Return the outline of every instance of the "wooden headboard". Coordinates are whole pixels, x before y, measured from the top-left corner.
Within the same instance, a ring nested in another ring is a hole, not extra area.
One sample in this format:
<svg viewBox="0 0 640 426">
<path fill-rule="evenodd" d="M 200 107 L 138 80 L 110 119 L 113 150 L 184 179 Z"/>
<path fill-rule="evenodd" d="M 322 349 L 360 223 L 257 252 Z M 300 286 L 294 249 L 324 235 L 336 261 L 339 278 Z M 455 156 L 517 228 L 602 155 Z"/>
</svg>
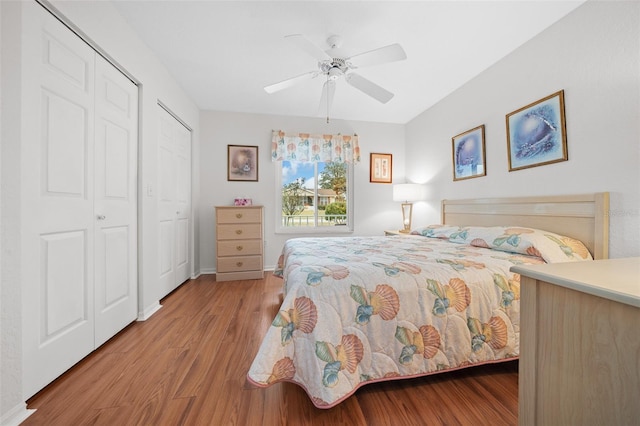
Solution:
<svg viewBox="0 0 640 426">
<path fill-rule="evenodd" d="M 522 226 L 546 230 L 580 240 L 586 245 L 595 259 L 608 259 L 609 201 L 609 192 L 560 196 L 498 198 L 455 200 L 442 200 L 442 224 L 465 226 Z"/>
</svg>

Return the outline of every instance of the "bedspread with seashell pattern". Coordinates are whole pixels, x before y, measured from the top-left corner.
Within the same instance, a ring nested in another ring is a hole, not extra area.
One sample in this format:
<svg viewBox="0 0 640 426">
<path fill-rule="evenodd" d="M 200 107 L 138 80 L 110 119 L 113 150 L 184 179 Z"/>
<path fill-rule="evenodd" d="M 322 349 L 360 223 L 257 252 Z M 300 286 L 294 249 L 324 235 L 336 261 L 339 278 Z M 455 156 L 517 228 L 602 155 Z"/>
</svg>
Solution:
<svg viewBox="0 0 640 426">
<path fill-rule="evenodd" d="M 251 383 L 263 387 L 282 381 L 293 382 L 303 387 L 317 408 L 330 408 L 354 393 L 360 386 L 378 381 L 415 377 L 482 364 L 512 360 L 519 355 L 519 276 L 508 271 L 512 265 L 545 263 L 538 257 L 514 254 L 419 236 L 382 236 L 377 237 L 319 238 L 296 238 L 286 242 L 274 274 L 283 277 L 284 291 L 283 302 L 264 339 L 247 376 Z"/>
</svg>

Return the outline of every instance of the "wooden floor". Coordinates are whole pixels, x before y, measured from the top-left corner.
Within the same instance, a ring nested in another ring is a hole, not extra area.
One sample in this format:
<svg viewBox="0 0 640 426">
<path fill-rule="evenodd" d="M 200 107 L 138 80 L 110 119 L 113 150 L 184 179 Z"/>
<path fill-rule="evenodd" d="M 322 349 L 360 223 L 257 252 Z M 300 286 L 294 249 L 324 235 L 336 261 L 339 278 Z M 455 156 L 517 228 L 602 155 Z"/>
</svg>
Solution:
<svg viewBox="0 0 640 426">
<path fill-rule="evenodd" d="M 212 275 L 187 282 L 162 301 L 163 307 L 146 322 L 135 322 L 28 401 L 28 408 L 37 410 L 23 425 L 343 425 L 517 425 L 518 366 L 516 361 L 490 366 L 483 366 L 421 378 L 366 385 L 338 406 L 328 410 L 314 408 L 303 389 L 293 384 L 281 383 L 265 389 L 255 388 L 247 383 L 245 377 L 262 337 L 279 308 L 282 281 L 268 273 L 264 280 L 215 282 Z"/>
</svg>

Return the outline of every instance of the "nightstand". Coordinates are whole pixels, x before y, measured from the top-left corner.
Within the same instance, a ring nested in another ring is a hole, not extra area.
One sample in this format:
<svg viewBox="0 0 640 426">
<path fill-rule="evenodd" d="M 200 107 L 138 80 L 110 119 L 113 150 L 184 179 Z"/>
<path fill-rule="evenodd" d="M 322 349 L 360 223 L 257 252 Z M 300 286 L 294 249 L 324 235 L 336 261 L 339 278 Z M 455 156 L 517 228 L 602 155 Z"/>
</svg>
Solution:
<svg viewBox="0 0 640 426">
<path fill-rule="evenodd" d="M 385 230 L 384 233 L 385 236 L 391 236 L 398 235 L 403 236 L 410 235 L 410 233 L 405 233 L 401 232 L 398 230 Z"/>
<path fill-rule="evenodd" d="M 640 416 L 639 394 L 640 378 L 637 372 L 640 348 L 640 257 L 582 262 L 570 262 L 528 266 L 514 266 L 509 270 L 520 274 L 520 349 L 519 372 L 519 423 L 523 425 L 544 424 L 636 424 Z"/>
</svg>

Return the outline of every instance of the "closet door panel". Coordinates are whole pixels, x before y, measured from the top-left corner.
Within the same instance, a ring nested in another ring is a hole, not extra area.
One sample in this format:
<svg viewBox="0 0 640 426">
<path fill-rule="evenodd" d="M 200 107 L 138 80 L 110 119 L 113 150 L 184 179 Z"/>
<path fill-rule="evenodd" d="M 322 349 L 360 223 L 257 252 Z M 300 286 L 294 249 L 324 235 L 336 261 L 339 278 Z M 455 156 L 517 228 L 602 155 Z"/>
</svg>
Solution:
<svg viewBox="0 0 640 426">
<path fill-rule="evenodd" d="M 158 205 L 159 227 L 159 287 L 158 298 L 162 298 L 174 289 L 176 279 L 175 264 L 176 200 L 176 167 L 174 159 L 174 146 L 173 142 L 174 136 L 172 117 L 158 106 L 159 118 L 158 161 Z"/>
<path fill-rule="evenodd" d="M 94 204 L 96 221 L 95 232 L 95 345 L 99 346 L 137 318 L 137 136 L 138 130 L 137 107 L 137 86 L 100 56 L 96 56 L 96 75 L 95 195 Z"/>
<path fill-rule="evenodd" d="M 191 132 L 179 121 L 162 107 L 158 105 L 159 122 L 158 157 L 159 162 L 158 173 L 158 180 L 159 244 L 159 257 L 160 261 L 159 280 L 159 298 L 163 297 L 189 278 L 191 273 L 190 233 L 191 229 Z"/>
<path fill-rule="evenodd" d="M 87 290 L 86 249 L 87 241 L 85 232 L 62 232 L 49 235 L 43 235 L 41 240 L 42 278 L 40 289 L 40 299 L 45 303 L 41 308 L 43 312 L 40 342 L 43 346 L 53 342 L 60 336 L 85 323 L 88 319 L 88 307 Z"/>
<path fill-rule="evenodd" d="M 44 187 L 46 192 L 50 195 L 85 197 L 86 192 L 87 150 L 87 119 L 89 115 L 86 106 L 44 90 L 42 118 L 45 127 L 43 136 L 43 167 Z"/>
<path fill-rule="evenodd" d="M 189 254 L 191 218 L 191 132 L 180 123 L 174 119 L 175 137 L 175 160 L 177 167 L 176 210 L 176 260 L 176 273 L 175 282 L 177 286 L 190 278 L 190 258 Z"/>
<path fill-rule="evenodd" d="M 35 2 L 25 2 L 22 6 L 22 83 L 21 198 L 21 277 L 23 300 L 23 394 L 27 399 L 94 349 L 93 274 L 94 239 L 93 194 L 93 121 L 95 52 Z"/>
</svg>

